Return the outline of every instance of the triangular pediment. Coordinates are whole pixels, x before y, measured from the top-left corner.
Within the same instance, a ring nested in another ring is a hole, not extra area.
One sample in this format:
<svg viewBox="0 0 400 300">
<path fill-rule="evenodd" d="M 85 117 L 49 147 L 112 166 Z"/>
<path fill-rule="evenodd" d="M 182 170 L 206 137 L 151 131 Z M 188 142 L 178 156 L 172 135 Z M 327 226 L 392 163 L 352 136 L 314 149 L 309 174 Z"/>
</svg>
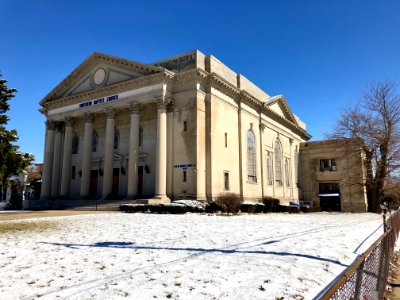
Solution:
<svg viewBox="0 0 400 300">
<path fill-rule="evenodd" d="M 42 105 L 56 99 L 65 98 L 83 93 L 85 93 L 108 86 L 162 72 L 161 68 L 133 61 L 94 52 L 47 95 L 40 103 Z"/>
<path fill-rule="evenodd" d="M 267 107 L 272 111 L 278 115 L 297 125 L 297 121 L 294 115 L 290 109 L 283 95 L 278 95 L 269 98 L 264 102 L 266 107 Z"/>
</svg>

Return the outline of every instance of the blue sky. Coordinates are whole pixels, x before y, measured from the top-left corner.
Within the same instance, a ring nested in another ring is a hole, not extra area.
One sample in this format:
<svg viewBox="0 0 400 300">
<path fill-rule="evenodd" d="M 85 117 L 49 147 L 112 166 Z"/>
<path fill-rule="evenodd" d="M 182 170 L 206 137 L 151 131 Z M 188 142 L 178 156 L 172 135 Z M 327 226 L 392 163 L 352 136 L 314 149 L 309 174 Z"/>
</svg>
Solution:
<svg viewBox="0 0 400 300">
<path fill-rule="evenodd" d="M 359 100 L 363 92 L 371 81 L 392 80 L 400 84 L 400 1 L 181 1 L 57 1 L 43 1 L 1 0 L 0 40 L 0 70 L 10 87 L 18 88 L 18 92 L 11 103 L 9 129 L 17 128 L 20 138 L 19 143 L 22 151 L 33 153 L 39 163 L 43 159 L 45 119 L 39 112 L 39 101 L 86 58 L 94 51 L 148 63 L 196 49 L 215 56 L 236 72 L 241 73 L 271 95 L 284 94 L 293 112 L 305 122 L 313 140 L 324 139 L 324 134 L 331 130 L 343 107 Z"/>
</svg>

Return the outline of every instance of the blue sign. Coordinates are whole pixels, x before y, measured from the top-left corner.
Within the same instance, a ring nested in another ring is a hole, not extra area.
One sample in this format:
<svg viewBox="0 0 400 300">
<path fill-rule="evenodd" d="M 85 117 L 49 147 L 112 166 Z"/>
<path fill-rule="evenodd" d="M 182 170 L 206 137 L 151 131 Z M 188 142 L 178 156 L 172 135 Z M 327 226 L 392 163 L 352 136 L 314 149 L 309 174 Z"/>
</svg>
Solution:
<svg viewBox="0 0 400 300">
<path fill-rule="evenodd" d="M 90 106 L 100 104 L 106 102 L 114 101 L 119 99 L 118 95 L 114 95 L 112 96 L 101 98 L 94 100 L 89 101 L 82 103 L 79 104 L 79 108 L 89 107 Z"/>
<path fill-rule="evenodd" d="M 183 164 L 179 165 L 175 165 L 174 168 L 181 168 L 186 169 L 191 167 L 195 167 L 195 164 Z"/>
</svg>

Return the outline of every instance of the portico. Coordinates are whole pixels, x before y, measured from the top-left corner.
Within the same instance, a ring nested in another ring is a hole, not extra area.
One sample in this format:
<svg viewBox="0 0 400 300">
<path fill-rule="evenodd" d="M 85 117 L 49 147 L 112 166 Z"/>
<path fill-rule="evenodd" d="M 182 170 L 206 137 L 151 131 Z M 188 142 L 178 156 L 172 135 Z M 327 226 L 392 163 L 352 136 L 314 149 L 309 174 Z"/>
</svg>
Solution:
<svg viewBox="0 0 400 300">
<path fill-rule="evenodd" d="M 43 182 L 42 199 L 70 198 L 89 199 L 134 199 L 146 197 L 149 202 L 166 203 L 170 202 L 167 193 L 167 136 L 168 126 L 173 126 L 172 122 L 167 122 L 166 111 L 167 104 L 173 115 L 173 102 L 168 96 L 168 85 L 161 82 L 157 84 L 136 96 L 134 91 L 130 91 L 129 95 L 120 94 L 103 97 L 104 101 L 97 99 L 90 100 L 47 112 L 48 119 L 46 123 L 45 166 L 43 174 Z M 147 179 L 145 183 L 138 175 L 140 160 L 142 160 L 142 178 L 144 166 Z M 139 134 L 145 127 L 148 146 L 143 145 L 143 136 Z M 77 149 L 73 149 L 74 145 L 74 135 L 78 142 Z M 138 183 L 142 192 L 138 195 Z M 141 125 L 141 114 L 145 116 Z M 129 112 L 129 124 L 126 117 Z M 75 191 L 78 186 L 79 194 Z"/>
</svg>

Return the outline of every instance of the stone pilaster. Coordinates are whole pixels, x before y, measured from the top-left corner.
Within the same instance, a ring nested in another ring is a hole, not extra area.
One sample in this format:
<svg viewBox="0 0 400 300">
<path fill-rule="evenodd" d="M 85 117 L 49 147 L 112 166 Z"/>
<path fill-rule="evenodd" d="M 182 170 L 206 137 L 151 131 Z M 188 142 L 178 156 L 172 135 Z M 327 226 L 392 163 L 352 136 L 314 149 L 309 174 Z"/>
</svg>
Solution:
<svg viewBox="0 0 400 300">
<path fill-rule="evenodd" d="M 130 107 L 131 111 L 130 139 L 129 150 L 129 155 L 128 178 L 128 187 L 127 198 L 132 199 L 137 196 L 138 174 L 137 175 L 138 170 L 137 163 L 138 159 L 139 139 L 140 110 L 140 105 L 136 102 L 132 102 L 129 107 Z"/>
<path fill-rule="evenodd" d="M 263 139 L 263 134 L 266 127 L 266 125 L 261 123 L 259 124 L 260 144 L 260 162 L 261 188 L 262 197 L 263 199 L 265 195 L 264 180 L 264 160 L 263 155 L 264 157 L 263 144 L 264 146 Z M 261 119 L 261 113 L 260 115 L 260 121 Z"/>
<path fill-rule="evenodd" d="M 47 120 L 46 123 L 46 138 L 44 158 L 43 173 L 42 180 L 41 195 L 41 199 L 46 200 L 50 198 L 51 190 L 51 185 L 52 179 L 51 179 L 53 167 L 54 146 L 55 130 L 55 122 Z M 43 203 L 43 205 L 47 206 L 47 203 Z"/>
<path fill-rule="evenodd" d="M 73 120 L 69 117 L 65 117 L 65 129 L 64 144 L 63 157 L 62 166 L 61 179 L 60 196 L 64 198 L 68 198 L 69 194 L 71 175 L 71 168 L 72 152 Z"/>
<path fill-rule="evenodd" d="M 166 107 L 167 117 L 167 164 L 166 193 L 168 197 L 172 197 L 173 191 L 173 137 L 174 129 L 173 125 L 174 117 L 174 104 L 173 100 L 170 100 Z"/>
<path fill-rule="evenodd" d="M 102 197 L 104 198 L 110 195 L 112 191 L 113 175 L 114 146 L 115 117 L 115 113 L 114 109 L 110 108 L 105 108 L 106 120 L 106 132 L 104 156 L 104 165 L 103 186 Z"/>
<path fill-rule="evenodd" d="M 91 113 L 84 113 L 85 126 L 83 143 L 82 164 L 82 168 L 81 185 L 80 194 L 81 198 L 86 198 L 89 196 L 90 188 L 90 176 L 91 170 L 92 148 L 93 122 L 93 117 Z"/>
</svg>

